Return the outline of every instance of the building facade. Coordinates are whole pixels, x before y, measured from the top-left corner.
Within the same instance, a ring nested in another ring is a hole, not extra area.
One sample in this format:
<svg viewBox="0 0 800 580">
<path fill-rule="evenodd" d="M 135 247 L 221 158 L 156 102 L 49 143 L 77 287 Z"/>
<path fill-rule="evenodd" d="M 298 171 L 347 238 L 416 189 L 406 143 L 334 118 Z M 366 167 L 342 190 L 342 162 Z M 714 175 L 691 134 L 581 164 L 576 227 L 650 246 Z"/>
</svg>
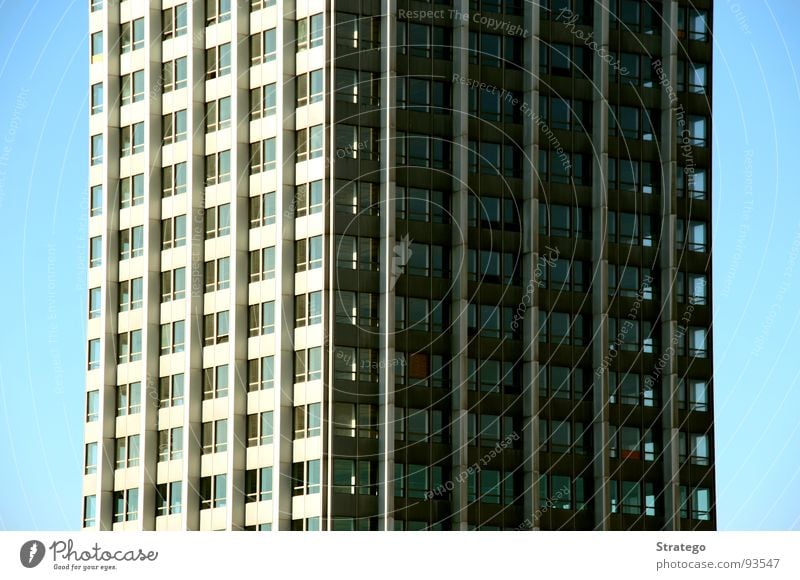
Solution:
<svg viewBox="0 0 800 580">
<path fill-rule="evenodd" d="M 90 199 L 83 528 L 108 530 L 517 530 L 715 529 L 711 303 L 711 0 L 452 0 L 444 2 L 356 0 L 194 0 L 90 0 Z"/>
</svg>

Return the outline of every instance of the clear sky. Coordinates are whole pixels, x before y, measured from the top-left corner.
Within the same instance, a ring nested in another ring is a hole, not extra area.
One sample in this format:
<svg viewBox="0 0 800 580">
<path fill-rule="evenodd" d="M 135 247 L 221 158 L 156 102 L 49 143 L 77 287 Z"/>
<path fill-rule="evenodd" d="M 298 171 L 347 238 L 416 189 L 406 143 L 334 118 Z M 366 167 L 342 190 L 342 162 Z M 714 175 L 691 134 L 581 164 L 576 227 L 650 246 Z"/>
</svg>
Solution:
<svg viewBox="0 0 800 580">
<path fill-rule="evenodd" d="M 85 355 L 87 184 L 87 1 L 0 0 L 0 242 L 3 279 L 0 283 L 0 471 L 0 529 L 77 529 L 80 519 L 81 456 Z M 794 28 L 800 19 L 798 0 L 717 0 L 715 28 L 714 123 L 714 281 L 718 521 L 720 529 L 761 530 L 800 529 L 800 327 L 800 153 L 800 82 L 793 58 L 800 57 L 800 37 Z"/>
</svg>

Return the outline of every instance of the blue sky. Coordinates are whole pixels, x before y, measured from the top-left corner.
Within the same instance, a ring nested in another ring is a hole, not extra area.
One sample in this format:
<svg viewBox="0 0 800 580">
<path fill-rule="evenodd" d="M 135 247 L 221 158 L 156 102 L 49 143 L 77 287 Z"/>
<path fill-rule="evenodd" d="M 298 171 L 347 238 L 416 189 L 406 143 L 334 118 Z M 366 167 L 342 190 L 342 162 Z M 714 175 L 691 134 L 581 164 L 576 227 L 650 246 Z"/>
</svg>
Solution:
<svg viewBox="0 0 800 580">
<path fill-rule="evenodd" d="M 0 494 L 0 529 L 76 529 L 80 519 L 80 501 L 85 322 L 87 139 L 87 1 L 28 3 L 0 0 L 0 246 L 4 265 L 0 301 L 5 308 L 0 320 Z M 800 38 L 790 27 L 800 20 L 800 4 L 794 0 L 717 0 L 714 93 L 714 283 L 718 516 L 720 529 L 763 530 L 800 529 L 800 359 L 797 346 L 800 342 L 800 196 L 797 190 L 800 83 L 792 56 L 800 55 Z"/>
</svg>

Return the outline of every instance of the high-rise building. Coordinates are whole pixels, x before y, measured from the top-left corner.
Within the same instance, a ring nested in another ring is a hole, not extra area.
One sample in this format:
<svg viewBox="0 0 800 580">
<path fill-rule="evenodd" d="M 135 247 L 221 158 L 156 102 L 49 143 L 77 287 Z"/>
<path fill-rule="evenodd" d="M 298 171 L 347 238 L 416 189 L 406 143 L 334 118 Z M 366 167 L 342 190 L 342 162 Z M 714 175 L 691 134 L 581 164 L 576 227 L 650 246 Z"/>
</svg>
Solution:
<svg viewBox="0 0 800 580">
<path fill-rule="evenodd" d="M 710 158 L 711 0 L 454 0 L 448 1 L 90 0 L 90 116 L 88 317 L 83 527 L 92 529 L 227 530 L 714 529 Z"/>
</svg>

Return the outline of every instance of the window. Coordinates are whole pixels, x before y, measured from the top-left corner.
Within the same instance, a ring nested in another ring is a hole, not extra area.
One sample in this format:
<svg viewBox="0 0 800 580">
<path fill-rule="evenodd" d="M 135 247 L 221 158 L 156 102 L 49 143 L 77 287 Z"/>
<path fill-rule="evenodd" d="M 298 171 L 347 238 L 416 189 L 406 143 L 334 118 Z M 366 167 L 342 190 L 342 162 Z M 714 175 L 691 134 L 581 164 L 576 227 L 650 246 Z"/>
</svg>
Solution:
<svg viewBox="0 0 800 580">
<path fill-rule="evenodd" d="M 377 47 L 380 42 L 380 20 L 376 17 L 370 17 L 352 13 L 336 12 L 335 32 L 337 48 L 344 52 L 366 51 Z M 398 23 L 398 31 L 406 24 Z"/>
<path fill-rule="evenodd" d="M 276 0 L 250 0 L 250 9 L 251 13 L 265 8 L 272 7 L 276 6 Z"/>
<path fill-rule="evenodd" d="M 183 88 L 187 87 L 188 80 L 187 69 L 187 57 L 181 57 L 174 60 L 162 64 L 162 92 L 166 93 Z"/>
<path fill-rule="evenodd" d="M 231 0 L 206 0 L 206 25 L 208 26 L 230 20 L 231 16 Z"/>
<path fill-rule="evenodd" d="M 162 122 L 162 140 L 164 145 L 175 143 L 186 140 L 187 132 L 186 109 L 163 115 Z"/>
<path fill-rule="evenodd" d="M 322 101 L 324 88 L 323 83 L 323 71 L 321 69 L 301 74 L 296 77 L 297 108 L 307 105 Z"/>
<path fill-rule="evenodd" d="M 229 288 L 230 264 L 230 257 L 224 257 L 216 260 L 212 260 L 205 262 L 205 292 L 212 292 Z"/>
<path fill-rule="evenodd" d="M 208 208 L 205 210 L 205 240 L 230 235 L 230 204 L 225 204 Z"/>
<path fill-rule="evenodd" d="M 103 53 L 103 35 L 102 31 L 91 34 L 90 53 L 90 62 L 93 64 L 102 61 Z"/>
<path fill-rule="evenodd" d="M 339 102 L 345 102 L 363 105 L 378 105 L 380 101 L 380 91 L 379 82 L 375 73 L 369 71 L 357 70 L 342 68 L 337 68 L 335 72 L 335 99 Z M 398 82 L 401 83 L 403 79 L 398 78 Z M 400 93 L 399 87 L 397 92 Z"/>
<path fill-rule="evenodd" d="M 678 29 L 677 34 L 679 39 L 687 39 L 693 41 L 707 42 L 709 36 L 707 20 L 708 20 L 708 13 L 703 10 L 699 10 L 692 7 L 683 6 L 678 8 Z"/>
<path fill-rule="evenodd" d="M 162 12 L 162 39 L 165 40 L 186 34 L 188 26 L 187 15 L 187 4 L 183 3 L 171 8 L 164 9 Z"/>
<path fill-rule="evenodd" d="M 209 80 L 230 74 L 231 68 L 231 53 L 230 42 L 210 48 L 206 49 L 206 80 Z"/>
<path fill-rule="evenodd" d="M 123 54 L 140 49 L 144 47 L 144 18 L 139 18 L 130 22 L 122 23 L 121 28 L 120 42 L 121 52 Z"/>
<path fill-rule="evenodd" d="M 584 346 L 584 333 L 585 317 L 581 314 L 574 314 L 558 312 L 552 312 L 548 313 L 544 310 L 539 310 L 539 342 L 549 342 L 556 345 L 563 345 Z"/>
<path fill-rule="evenodd" d="M 608 182 L 610 188 L 624 191 L 639 192 L 646 194 L 654 194 L 660 190 L 660 164 L 656 162 L 642 161 L 635 159 L 617 159 L 609 157 L 608 162 Z"/>
<path fill-rule="evenodd" d="M 221 420 L 211 421 L 202 423 L 202 454 L 218 453 L 227 451 L 228 431 L 228 422 L 226 418 Z"/>
<path fill-rule="evenodd" d="M 377 409 L 376 405 L 366 404 L 334 403 L 334 434 L 338 436 L 370 438 L 374 439 L 378 437 L 378 428 Z"/>
<path fill-rule="evenodd" d="M 335 183 L 335 207 L 337 212 L 353 215 L 357 214 L 379 216 L 379 205 L 378 184 L 359 180 L 337 179 Z"/>
<path fill-rule="evenodd" d="M 253 175 L 265 171 L 274 170 L 276 167 L 276 138 L 272 137 L 259 142 L 250 144 L 250 174 Z"/>
<path fill-rule="evenodd" d="M 565 44 L 553 44 L 548 47 L 543 47 L 540 51 L 540 73 L 566 77 L 576 76 L 591 79 L 593 71 L 592 54 L 587 48 L 580 46 L 573 46 Z M 494 62 L 499 58 L 499 41 L 490 38 L 492 55 L 489 61 Z M 518 47 L 506 44 L 506 50 L 518 51 Z M 481 64 L 487 67 L 486 58 L 481 57 Z M 484 39 L 482 37 L 481 50 L 486 50 Z M 492 37 L 496 35 L 481 35 Z M 512 59 L 506 56 L 507 61 Z"/>
<path fill-rule="evenodd" d="M 323 196 L 323 180 L 317 180 L 309 183 L 304 183 L 296 186 L 295 191 L 295 213 L 296 217 L 321 213 L 324 205 Z"/>
<path fill-rule="evenodd" d="M 254 250 L 250 252 L 250 282 L 256 282 L 266 280 L 271 280 L 275 278 L 275 247 L 271 246 Z"/>
<path fill-rule="evenodd" d="M 187 183 L 186 176 L 186 163 L 182 162 L 172 166 L 162 167 L 162 197 L 169 197 L 173 195 L 181 194 L 186 192 Z"/>
<path fill-rule="evenodd" d="M 250 119 L 254 120 L 276 114 L 277 104 L 276 84 L 272 83 L 256 88 L 250 90 Z"/>
<path fill-rule="evenodd" d="M 633 0 L 612 0 L 610 7 L 610 27 L 617 28 L 627 31 L 649 35 L 660 34 L 661 16 L 657 5 L 653 6 L 648 3 L 643 3 Z"/>
<path fill-rule="evenodd" d="M 303 327 L 307 325 L 322 324 L 322 291 L 317 291 L 302 295 L 295 296 L 295 327 Z"/>
<path fill-rule="evenodd" d="M 118 333 L 118 363 L 122 364 L 141 360 L 142 350 L 142 330 L 132 330 L 134 331 Z"/>
<path fill-rule="evenodd" d="M 227 477 L 225 473 L 201 478 L 200 483 L 200 508 L 205 509 L 222 507 L 226 507 L 226 497 Z"/>
<path fill-rule="evenodd" d="M 170 323 L 161 324 L 160 329 L 160 353 L 162 356 L 167 354 L 184 352 L 185 344 L 185 321 L 181 320 Z"/>
<path fill-rule="evenodd" d="M 653 323 L 646 320 L 645 321 L 633 320 L 629 318 L 617 318 L 609 317 L 609 348 L 612 350 L 619 350 L 633 352 L 641 350 L 642 352 L 650 354 L 654 353 L 657 340 L 656 334 L 653 330 Z"/>
<path fill-rule="evenodd" d="M 156 516 L 160 516 L 180 514 L 182 510 L 182 481 L 176 481 L 168 483 L 156 485 Z"/>
<path fill-rule="evenodd" d="M 320 493 L 321 487 L 321 460 L 310 460 L 310 461 L 293 464 L 293 495 L 315 494 Z"/>
<path fill-rule="evenodd" d="M 102 240 L 101 236 L 97 236 L 90 239 L 89 250 L 89 256 L 90 268 L 99 267 L 102 263 Z"/>
<path fill-rule="evenodd" d="M 609 135 L 618 135 L 627 139 L 640 139 L 646 141 L 655 141 L 658 137 L 660 121 L 660 113 L 656 110 L 641 109 L 637 107 L 618 105 L 612 105 L 609 120 Z M 626 163 L 631 160 L 623 159 L 621 163 Z"/>
<path fill-rule="evenodd" d="M 185 298 L 186 282 L 186 271 L 184 266 L 173 270 L 161 273 L 161 302 L 164 303 Z"/>
<path fill-rule="evenodd" d="M 141 308 L 143 303 L 143 278 L 140 277 L 129 280 L 120 281 L 118 286 L 119 296 L 119 312 L 124 312 Z"/>
<path fill-rule="evenodd" d="M 184 374 L 181 373 L 170 376 L 160 377 L 159 382 L 159 408 L 165 408 L 183 405 L 184 399 Z"/>
<path fill-rule="evenodd" d="M 452 157 L 451 150 L 451 143 L 443 139 L 420 134 L 406 134 L 399 131 L 397 147 L 397 165 L 405 165 L 443 169 L 449 169 Z M 375 157 L 377 161 L 378 148 L 377 142 L 374 147 L 370 145 L 370 150 L 361 152 L 361 157 L 367 159 L 371 158 L 373 147 L 375 151 Z M 372 143 L 370 135 L 369 139 L 359 145 L 363 146 L 368 143 Z M 336 156 L 341 156 L 338 152 Z M 337 140 L 339 136 L 337 132 Z"/>
<path fill-rule="evenodd" d="M 300 129 L 297 133 L 297 151 L 296 158 L 297 162 L 318 158 L 322 156 L 323 152 L 324 130 L 322 124 L 305 129 Z"/>
<path fill-rule="evenodd" d="M 585 391 L 585 385 L 589 385 L 591 381 L 586 378 L 586 370 L 579 368 L 572 368 L 553 365 L 545 364 L 540 367 L 540 372 L 538 376 L 540 397 L 550 397 L 554 399 L 569 399 L 580 400 L 584 397 Z"/>
<path fill-rule="evenodd" d="M 96 495 L 92 495 L 84 497 L 83 524 L 84 528 L 95 526 L 96 516 Z"/>
<path fill-rule="evenodd" d="M 587 208 L 566 206 L 564 205 L 551 204 L 539 208 L 539 220 L 540 234 L 556 237 L 572 237 L 586 239 L 591 236 L 591 228 L 590 213 Z"/>
<path fill-rule="evenodd" d="M 298 240 L 295 243 L 296 272 L 302 272 L 308 270 L 318 269 L 322 267 L 322 236 L 315 236 L 310 238 Z"/>
<path fill-rule="evenodd" d="M 261 467 L 263 468 L 247 470 L 245 474 L 245 491 L 246 503 L 272 500 L 273 467 Z"/>
<path fill-rule="evenodd" d="M 688 303 L 694 305 L 707 305 L 707 275 L 701 274 L 678 272 L 675 279 L 675 290 L 678 303 Z"/>
<path fill-rule="evenodd" d="M 396 463 L 395 480 L 396 495 L 401 494 L 410 499 L 426 499 L 429 490 L 437 488 L 442 482 L 442 468 L 439 466 L 433 466 L 429 467 L 425 465 L 413 464 L 404 465 Z M 398 475 L 403 481 L 398 481 Z"/>
<path fill-rule="evenodd" d="M 270 389 L 274 388 L 274 356 L 270 355 L 264 357 L 248 360 L 248 392 Z"/>
<path fill-rule="evenodd" d="M 710 438 L 708 434 L 704 433 L 691 433 L 679 432 L 679 461 L 682 463 L 688 460 L 692 465 L 708 466 L 710 459 Z"/>
<path fill-rule="evenodd" d="M 274 306 L 274 301 L 271 301 L 249 306 L 249 336 L 252 337 L 263 335 L 273 334 L 275 329 Z"/>
<path fill-rule="evenodd" d="M 653 59 L 648 55 L 644 55 L 636 53 L 619 52 L 616 60 L 610 60 L 609 67 L 615 69 L 609 73 L 616 76 L 616 81 L 623 84 L 638 85 L 647 88 L 654 88 L 654 83 L 653 76 L 654 64 Z"/>
<path fill-rule="evenodd" d="M 204 383 L 203 400 L 208 400 L 216 398 L 222 398 L 228 396 L 228 364 L 210 368 L 203 369 L 204 377 Z"/>
<path fill-rule="evenodd" d="M 204 346 L 227 343 L 229 339 L 229 310 L 204 315 Z"/>
<path fill-rule="evenodd" d="M 648 214 L 640 215 L 633 213 L 609 211 L 608 216 L 608 238 L 610 242 L 628 245 L 641 245 L 647 247 L 654 247 L 658 233 L 657 226 L 660 218 Z"/>
<path fill-rule="evenodd" d="M 93 12 L 99 11 L 103 9 L 103 0 L 90 0 L 90 11 Z M 93 498 L 95 497 L 93 496 L 88 496 Z"/>
<path fill-rule="evenodd" d="M 99 404 L 99 390 L 88 391 L 86 395 L 86 422 L 94 422 L 98 420 L 100 411 Z"/>
<path fill-rule="evenodd" d="M 252 447 L 271 444 L 273 443 L 273 411 L 260 412 L 262 413 L 250 414 L 247 417 L 247 446 Z"/>
<path fill-rule="evenodd" d="M 142 204 L 144 199 L 144 174 L 139 174 L 129 177 L 125 177 L 120 180 L 120 208 L 125 208 Z"/>
<path fill-rule="evenodd" d="M 294 438 L 298 439 L 314 437 L 321 435 L 321 426 L 322 422 L 321 415 L 321 403 L 310 403 L 312 404 L 297 406 L 294 410 Z"/>
<path fill-rule="evenodd" d="M 250 224 L 250 228 L 255 228 L 267 225 L 275 224 L 276 214 L 276 192 L 269 192 L 264 194 L 254 196 L 250 198 L 249 214 Z"/>
<path fill-rule="evenodd" d="M 707 252 L 709 249 L 707 244 L 706 225 L 704 222 L 692 220 L 688 221 L 679 217 L 676 221 L 676 242 L 678 250 L 683 250 L 685 245 L 685 250 L 696 252 Z"/>
<path fill-rule="evenodd" d="M 113 497 L 114 511 L 113 522 L 116 523 L 128 521 L 136 521 L 138 518 L 138 506 L 139 492 L 138 487 L 114 492 Z"/>
<path fill-rule="evenodd" d="M 87 356 L 88 361 L 87 368 L 89 370 L 94 370 L 100 368 L 100 339 L 91 339 L 88 341 Z"/>
<path fill-rule="evenodd" d="M 103 83 L 98 83 L 91 86 L 90 99 L 90 112 L 92 115 L 100 113 L 103 111 Z"/>
<path fill-rule="evenodd" d="M 90 149 L 90 162 L 92 166 L 102 164 L 103 162 L 103 135 L 101 134 L 91 136 Z"/>
<path fill-rule="evenodd" d="M 609 371 L 609 402 L 614 403 L 619 402 L 624 405 L 640 405 L 646 407 L 652 407 L 656 405 L 657 401 L 657 392 L 652 381 L 644 381 L 643 385 L 641 376 L 629 373 L 618 373 L 615 371 Z"/>
<path fill-rule="evenodd" d="M 698 147 L 708 147 L 707 134 L 707 121 L 706 117 L 698 115 L 689 115 L 686 130 L 688 130 L 688 138 L 691 145 Z M 685 144 L 687 137 L 681 135 Z"/>
<path fill-rule="evenodd" d="M 708 329 L 701 327 L 696 327 L 690 326 L 687 331 L 689 347 L 688 355 L 691 357 L 702 358 L 708 358 L 708 348 L 707 343 Z M 685 354 L 684 352 L 680 352 L 683 349 L 679 348 L 679 355 L 680 354 Z"/>
<path fill-rule="evenodd" d="M 336 152 L 335 150 L 336 159 L 355 159 L 372 160 L 377 161 L 379 158 L 379 144 L 375 137 L 375 129 L 368 127 L 360 127 L 356 125 L 338 123 L 334 130 Z"/>
<path fill-rule="evenodd" d="M 205 165 L 205 185 L 207 186 L 230 181 L 230 150 L 226 150 L 217 153 L 213 153 L 206 156 Z"/>
<path fill-rule="evenodd" d="M 103 198 L 103 194 L 102 185 L 95 185 L 90 188 L 90 217 L 98 216 L 102 214 Z"/>
<path fill-rule="evenodd" d="M 144 123 L 140 122 L 127 126 L 121 128 L 121 156 L 123 157 L 144 152 Z"/>
<path fill-rule="evenodd" d="M 132 73 L 121 76 L 121 105 L 127 105 L 133 103 L 139 102 L 144 100 L 144 70 L 140 70 Z"/>
<path fill-rule="evenodd" d="M 611 512 L 626 514 L 637 515 L 642 514 L 641 482 L 622 481 L 620 482 L 611 482 Z"/>
<path fill-rule="evenodd" d="M 301 19 L 297 21 L 297 32 L 296 36 L 297 40 L 297 53 L 302 50 L 311 49 L 322 46 L 323 42 L 324 24 L 324 14 L 316 14 L 309 17 Z"/>
<path fill-rule="evenodd" d="M 609 295 L 630 298 L 636 298 L 640 300 L 654 300 L 655 287 L 653 273 L 649 268 L 639 268 L 631 265 L 623 266 L 609 263 L 608 269 Z"/>
<path fill-rule="evenodd" d="M 375 462 L 366 460 L 358 461 L 350 459 L 335 459 L 333 467 L 333 492 L 337 494 L 344 494 L 355 495 L 357 489 L 359 495 L 377 495 L 377 472 Z"/>
<path fill-rule="evenodd" d="M 97 470 L 97 458 L 98 444 L 95 442 L 85 444 L 85 469 L 84 473 L 87 475 L 96 474 Z"/>
<path fill-rule="evenodd" d="M 687 519 L 688 518 L 700 521 L 710 521 L 711 517 L 711 491 L 707 488 L 698 487 L 691 490 L 686 486 L 681 485 L 680 488 L 680 517 Z"/>
<path fill-rule="evenodd" d="M 548 287 L 553 290 L 560 291 L 566 291 L 583 292 L 587 290 L 591 276 L 591 263 L 579 260 L 556 259 L 540 257 L 540 263 L 537 267 L 537 274 L 541 272 L 538 282 L 540 287 Z M 511 267 L 517 256 L 504 254 L 504 266 L 503 271 L 505 279 L 507 269 Z"/>
<path fill-rule="evenodd" d="M 706 168 L 692 167 L 684 167 L 678 166 L 676 177 L 676 189 L 678 197 L 686 197 L 688 189 L 688 195 L 690 199 L 702 200 L 707 199 L 708 181 L 708 172 Z"/>
<path fill-rule="evenodd" d="M 116 416 L 120 417 L 140 413 L 141 411 L 141 382 L 135 382 L 125 385 L 118 385 L 116 388 Z"/>
<path fill-rule="evenodd" d="M 680 379 L 678 386 L 679 410 L 687 410 L 695 412 L 707 412 L 709 409 L 709 401 L 708 384 L 705 380 L 691 379 Z"/>
<path fill-rule="evenodd" d="M 139 466 L 139 457 L 140 439 L 139 435 L 132 435 L 127 437 L 120 437 L 116 439 L 115 450 L 115 469 L 121 469 Z"/>
<path fill-rule="evenodd" d="M 100 287 L 98 287 L 89 289 L 89 296 L 88 300 L 89 306 L 89 319 L 99 318 L 101 314 L 101 302 L 102 296 Z"/>
<path fill-rule="evenodd" d="M 295 382 L 298 383 L 322 379 L 322 352 L 321 347 L 312 347 L 312 348 L 296 351 L 295 355 Z"/>
<path fill-rule="evenodd" d="M 206 103 L 205 122 L 206 133 L 209 133 L 226 128 L 230 126 L 231 107 L 231 101 L 230 97 L 225 97 L 216 101 Z"/>
<path fill-rule="evenodd" d="M 275 62 L 276 58 L 276 29 L 273 28 L 250 36 L 250 51 L 251 67 L 263 63 Z"/>
<path fill-rule="evenodd" d="M 644 429 L 644 437 L 639 427 L 625 426 L 618 427 L 613 425 L 609 427 L 610 437 L 610 455 L 613 459 L 618 457 L 623 460 L 636 460 L 655 461 L 655 445 L 652 431 L 648 429 Z"/>
<path fill-rule="evenodd" d="M 161 249 L 166 250 L 185 246 L 186 242 L 186 215 L 181 215 L 171 218 L 163 219 L 161 223 Z"/>
</svg>

